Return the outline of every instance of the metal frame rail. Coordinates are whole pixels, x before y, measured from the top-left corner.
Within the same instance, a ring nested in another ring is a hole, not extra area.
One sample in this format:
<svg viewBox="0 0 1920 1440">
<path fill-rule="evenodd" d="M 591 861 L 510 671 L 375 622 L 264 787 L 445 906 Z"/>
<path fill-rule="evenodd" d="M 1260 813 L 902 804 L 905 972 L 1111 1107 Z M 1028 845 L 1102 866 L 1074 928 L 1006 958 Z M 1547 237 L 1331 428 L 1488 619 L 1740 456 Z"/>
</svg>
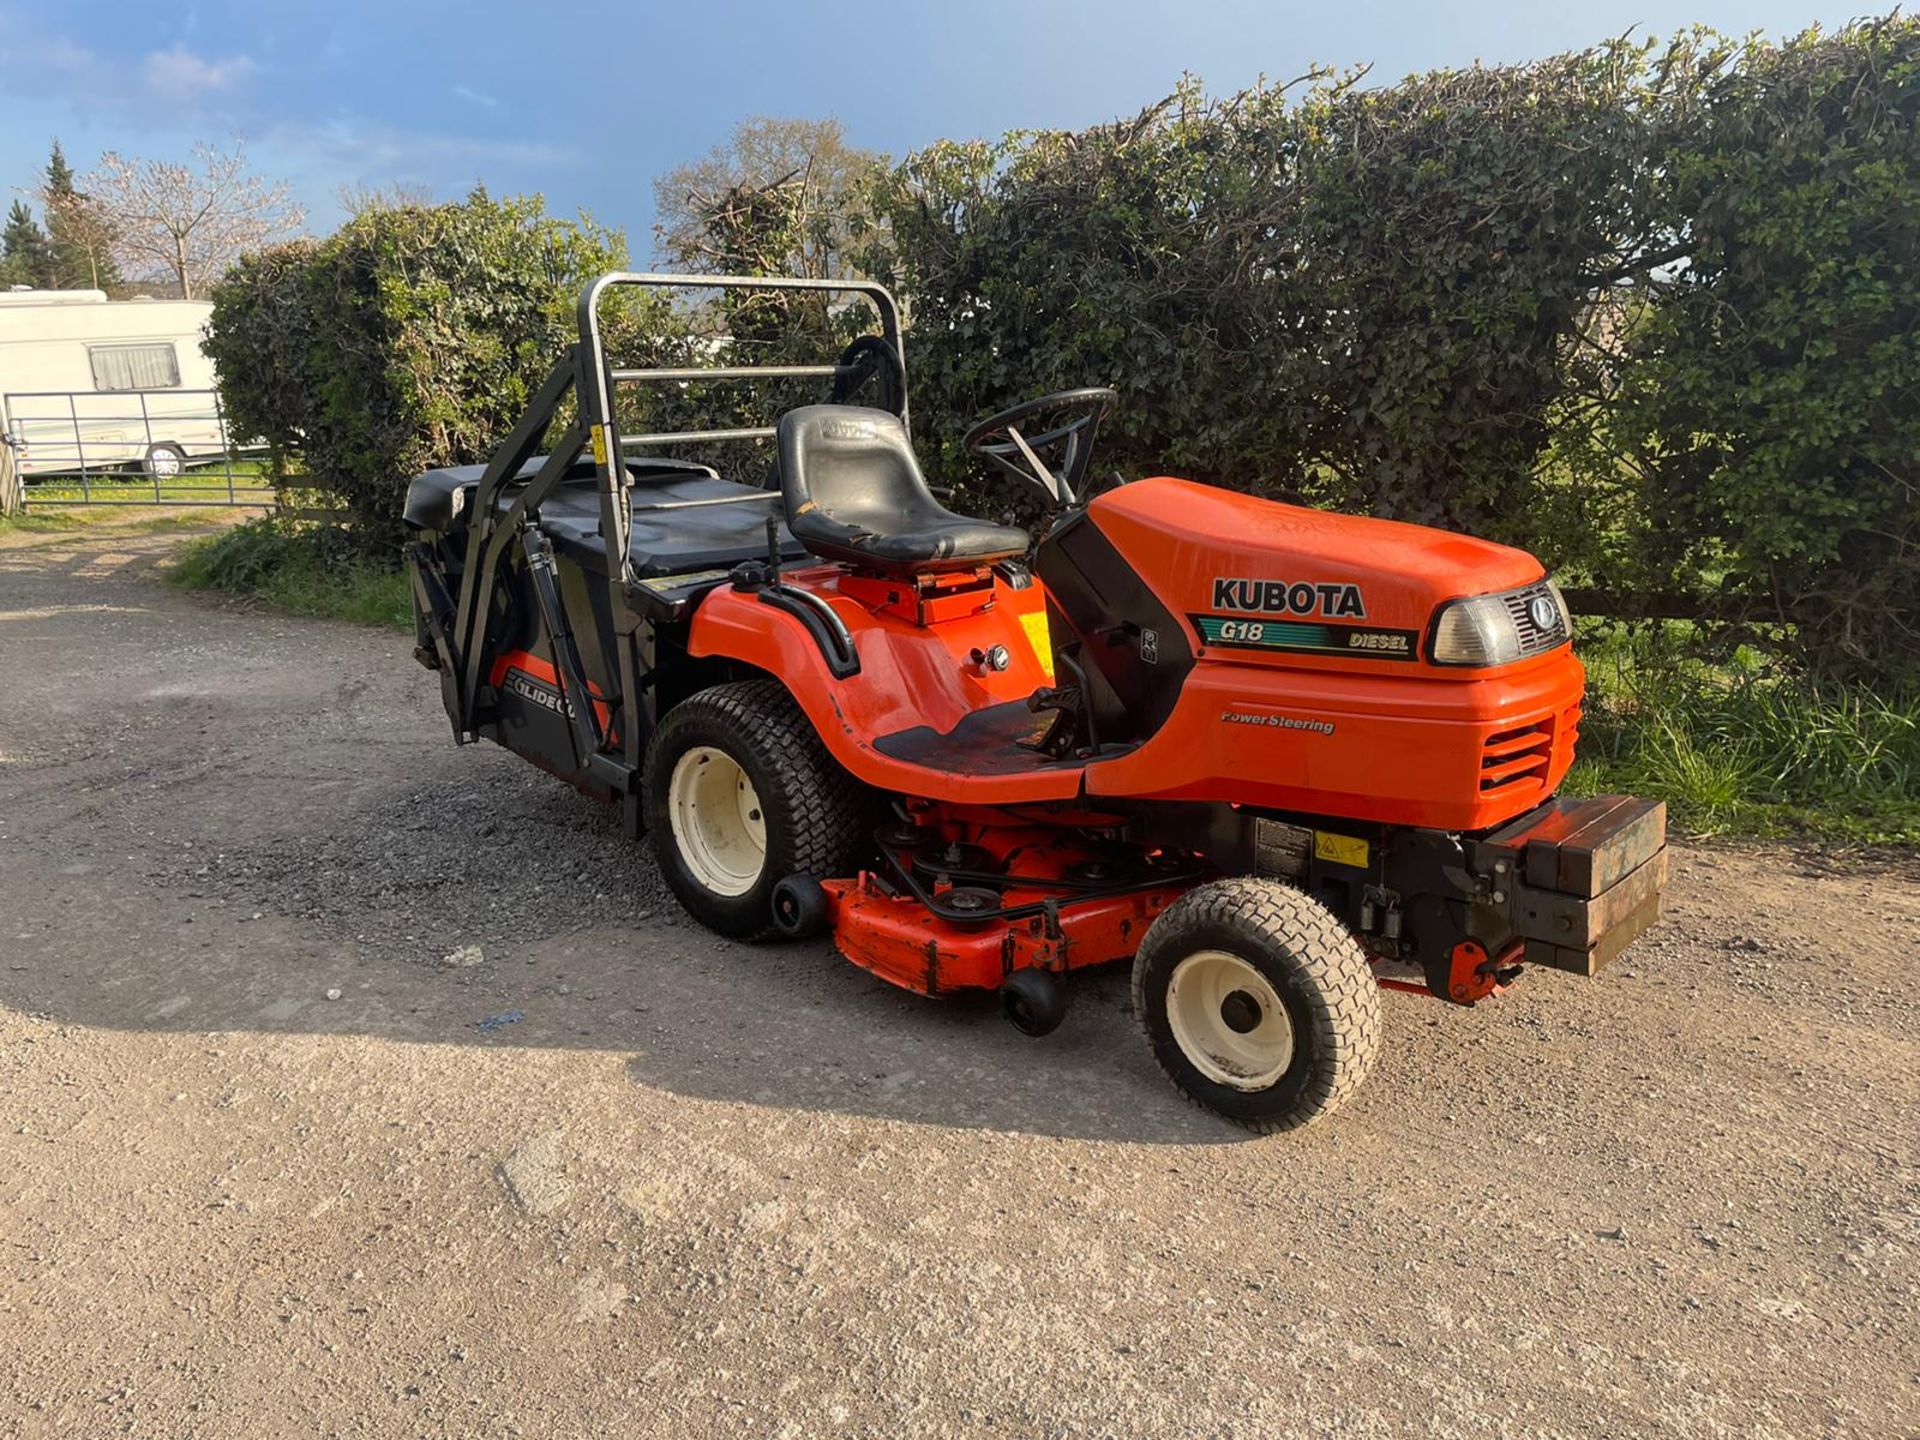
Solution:
<svg viewBox="0 0 1920 1440">
<path fill-rule="evenodd" d="M 676 443 L 765 440 L 775 436 L 774 425 L 621 435 L 613 400 L 621 384 L 672 384 L 690 381 L 837 378 L 858 368 L 835 363 L 810 365 L 614 368 L 607 363 L 600 313 L 604 295 L 618 287 L 825 292 L 864 299 L 878 311 L 882 335 L 905 360 L 898 305 L 886 288 L 868 281 L 618 272 L 600 276 L 584 290 L 576 308 L 580 340 L 550 372 L 528 408 L 486 465 L 474 495 L 459 597 L 444 593 L 423 564 L 413 566 L 416 597 L 429 621 L 449 715 L 461 742 L 474 741 L 492 703 L 486 678 L 495 642 L 493 597 L 505 548 L 518 535 L 523 545 L 555 653 L 555 665 L 587 776 L 620 795 L 627 834 L 640 834 L 639 774 L 655 718 L 650 677 L 655 658 L 653 622 L 637 594 L 629 556 L 632 514 L 732 501 L 634 503 L 634 479 L 621 460 L 627 449 Z M 618 690 L 611 698 L 591 695 L 553 580 L 551 547 L 533 524 L 540 506 L 583 453 L 590 450 L 597 476 L 610 610 L 614 623 Z M 577 412 L 546 450 L 545 458 L 504 513 L 495 514 L 501 489 L 516 482 L 557 421 L 569 391 L 577 397 Z M 611 702 L 603 723 L 595 701 Z"/>
</svg>

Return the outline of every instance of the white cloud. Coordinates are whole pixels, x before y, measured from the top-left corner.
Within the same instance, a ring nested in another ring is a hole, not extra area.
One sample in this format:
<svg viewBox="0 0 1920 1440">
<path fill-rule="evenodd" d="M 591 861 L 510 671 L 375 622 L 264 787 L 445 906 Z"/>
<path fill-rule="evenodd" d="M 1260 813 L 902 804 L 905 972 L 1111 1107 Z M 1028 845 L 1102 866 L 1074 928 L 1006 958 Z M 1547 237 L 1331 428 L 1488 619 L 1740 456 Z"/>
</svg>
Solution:
<svg viewBox="0 0 1920 1440">
<path fill-rule="evenodd" d="M 123 58 L 56 31 L 32 0 L 0 0 L 0 54 L 31 54 L 34 61 L 0 83 L 0 169 L 27 175 L 44 163 L 46 136 L 61 135 L 71 161 L 83 171 L 99 150 L 184 157 L 195 141 L 244 136 L 252 166 L 272 179 L 288 178 L 318 228 L 328 228 L 338 209 L 332 198 L 346 185 L 420 184 L 437 194 L 457 195 L 481 177 L 503 193 L 539 187 L 544 176 L 580 168 L 583 156 L 572 146 L 510 136 L 487 136 L 393 126 L 347 110 L 332 117 L 273 117 L 278 98 L 271 85 L 271 45 L 264 39 L 247 54 L 212 54 L 181 41 Z M 499 99 L 467 85 L 449 85 L 448 90 L 484 112 L 498 109 Z M 168 102 L 156 114 L 155 96 Z"/>
<path fill-rule="evenodd" d="M 251 55 L 203 56 L 181 42 L 135 57 L 107 53 L 50 28 L 40 13 L 0 0 L 0 54 L 30 56 L 32 62 L 13 67 L 7 83 L 21 93 L 55 98 L 81 113 L 151 115 L 151 97 L 167 99 L 182 116 L 202 111 L 224 116 L 225 102 L 243 100 L 238 93 L 259 68 Z M 139 84 L 129 84 L 130 74 L 138 77 Z"/>
<path fill-rule="evenodd" d="M 318 126 L 279 126 L 262 138 L 278 148 L 310 154 L 332 166 L 375 178 L 442 176 L 457 179 L 484 167 L 499 166 L 541 169 L 574 167 L 581 162 L 577 150 L 534 140 L 502 139 L 393 128 L 341 116 Z"/>
<path fill-rule="evenodd" d="M 250 57 L 239 55 L 216 60 L 203 58 L 177 42 L 171 49 L 149 53 L 142 63 L 143 74 L 149 88 L 159 95 L 204 94 L 230 90 L 250 75 L 256 66 Z"/>
</svg>

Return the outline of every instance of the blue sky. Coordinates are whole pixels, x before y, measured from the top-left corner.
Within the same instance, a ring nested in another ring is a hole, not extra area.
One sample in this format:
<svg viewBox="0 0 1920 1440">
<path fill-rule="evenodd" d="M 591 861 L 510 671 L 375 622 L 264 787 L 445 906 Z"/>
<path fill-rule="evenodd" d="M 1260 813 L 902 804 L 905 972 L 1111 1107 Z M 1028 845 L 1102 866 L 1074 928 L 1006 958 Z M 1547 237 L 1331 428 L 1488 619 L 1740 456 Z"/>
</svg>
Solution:
<svg viewBox="0 0 1920 1440">
<path fill-rule="evenodd" d="M 244 138 L 257 169 L 291 181 L 317 231 L 337 223 L 339 187 L 407 180 L 453 197 L 480 178 L 498 194 L 540 190 L 563 213 L 582 208 L 628 229 L 637 259 L 649 256 L 653 176 L 708 149 L 745 115 L 838 116 L 856 143 L 896 153 L 936 138 L 993 135 L 1021 126 L 1083 126 L 1138 109 L 1193 70 L 1215 91 L 1296 75 L 1313 63 L 1373 63 L 1377 79 L 1437 66 L 1523 59 L 1589 43 L 1633 27 L 1662 36 L 1690 23 L 1782 34 L 1859 12 L 1806 0 L 1640 0 L 1324 3 L 995 0 L 842 6 L 715 0 L 702 4 L 509 3 L 499 0 L 278 3 L 274 0 L 0 0 L 0 190 L 30 184 L 54 134 L 83 172 L 103 149 L 163 158 L 186 155 L 194 141 Z"/>
</svg>

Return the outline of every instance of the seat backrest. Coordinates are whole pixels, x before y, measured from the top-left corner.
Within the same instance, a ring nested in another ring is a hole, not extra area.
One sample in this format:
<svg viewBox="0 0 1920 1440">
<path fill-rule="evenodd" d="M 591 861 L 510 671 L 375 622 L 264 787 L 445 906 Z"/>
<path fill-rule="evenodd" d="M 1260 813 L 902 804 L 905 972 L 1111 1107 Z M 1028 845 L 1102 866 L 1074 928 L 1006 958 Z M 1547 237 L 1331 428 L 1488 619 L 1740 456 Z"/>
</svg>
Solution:
<svg viewBox="0 0 1920 1440">
<path fill-rule="evenodd" d="M 904 423 L 896 416 L 882 409 L 825 404 L 797 408 L 782 415 L 777 425 L 777 451 L 782 490 L 790 521 L 814 511 L 849 529 L 887 534 L 944 511 L 930 491 L 914 456 Z"/>
</svg>

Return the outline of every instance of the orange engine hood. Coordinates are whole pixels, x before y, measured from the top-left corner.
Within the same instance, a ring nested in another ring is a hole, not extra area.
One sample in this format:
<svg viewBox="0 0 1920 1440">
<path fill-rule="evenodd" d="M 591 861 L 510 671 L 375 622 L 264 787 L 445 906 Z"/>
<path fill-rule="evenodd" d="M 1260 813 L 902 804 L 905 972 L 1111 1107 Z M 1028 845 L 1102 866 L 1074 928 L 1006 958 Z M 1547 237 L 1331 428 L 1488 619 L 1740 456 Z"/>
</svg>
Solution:
<svg viewBox="0 0 1920 1440">
<path fill-rule="evenodd" d="M 1424 631 L 1438 605 L 1449 599 L 1521 587 L 1543 578 L 1542 564 L 1522 550 L 1442 530 L 1285 504 L 1171 477 L 1153 477 L 1115 488 L 1090 502 L 1091 517 L 1168 608 L 1179 615 L 1252 613 Z"/>
</svg>

